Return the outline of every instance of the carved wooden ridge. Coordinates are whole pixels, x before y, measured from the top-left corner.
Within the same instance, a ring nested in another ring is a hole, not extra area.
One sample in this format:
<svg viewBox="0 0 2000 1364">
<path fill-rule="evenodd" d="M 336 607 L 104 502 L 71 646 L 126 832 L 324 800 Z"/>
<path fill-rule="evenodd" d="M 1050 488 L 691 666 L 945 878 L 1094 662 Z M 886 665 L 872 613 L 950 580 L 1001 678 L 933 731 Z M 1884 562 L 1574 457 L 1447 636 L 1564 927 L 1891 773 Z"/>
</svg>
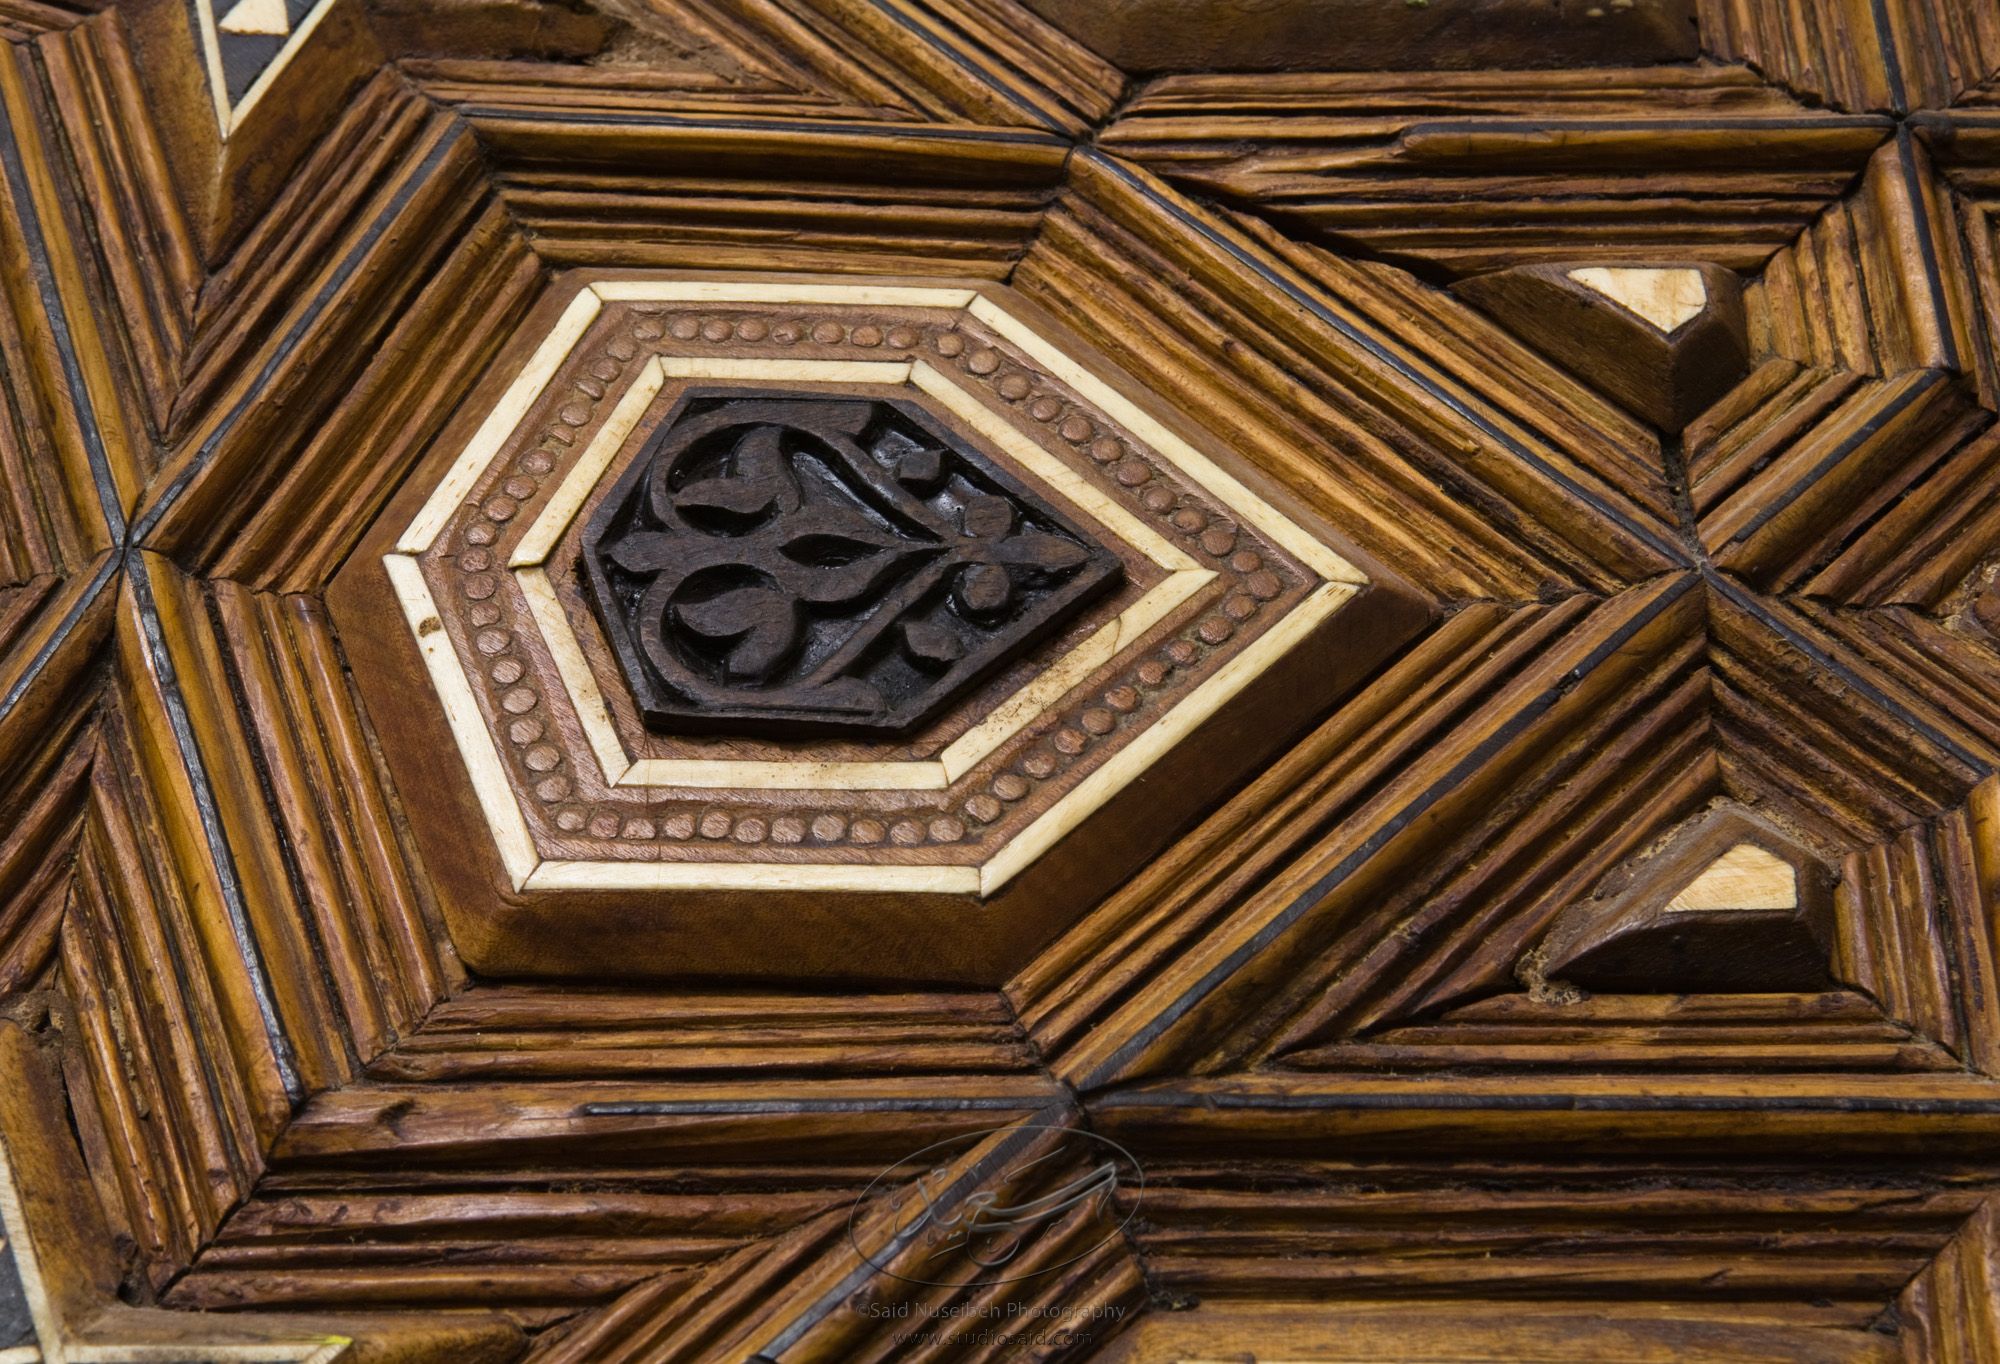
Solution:
<svg viewBox="0 0 2000 1364">
<path fill-rule="evenodd" d="M 1629 4 L 972 0 L 713 0 L 467 5 L 428 0 L 9 0 L 0 13 L 0 1364 L 237 1360 L 412 1364 L 1287 1359 L 1972 1361 L 2000 1357 L 2000 250 L 2000 27 L 1985 0 L 1634 0 Z"/>
</svg>

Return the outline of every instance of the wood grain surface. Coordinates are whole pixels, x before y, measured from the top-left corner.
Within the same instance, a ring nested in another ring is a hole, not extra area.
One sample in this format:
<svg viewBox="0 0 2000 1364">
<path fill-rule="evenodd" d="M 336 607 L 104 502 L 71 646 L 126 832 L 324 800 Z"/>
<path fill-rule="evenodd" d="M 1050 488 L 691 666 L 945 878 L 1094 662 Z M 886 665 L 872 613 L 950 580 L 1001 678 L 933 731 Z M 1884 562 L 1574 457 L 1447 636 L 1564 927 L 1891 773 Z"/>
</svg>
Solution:
<svg viewBox="0 0 2000 1364">
<path fill-rule="evenodd" d="M 2000 10 L 1994 0 L 1347 0 L 1321 6 L 1194 0 L 332 0 L 241 16 L 208 0 L 0 0 L 0 1332 L 0 1361 L 645 1364 L 942 1361 L 1986 1361 L 2000 1354 Z M 896 735 L 679 732 L 632 690 L 592 608 L 582 540 L 663 415 L 701 382 L 756 387 L 746 402 L 901 401 L 921 362 L 931 420 L 1101 540 L 1114 583 Z M 1045 676 L 1033 717 L 937 788 L 786 785 L 928 764 Z M 1060 661 L 1191 565 L 1209 578 L 1142 629 L 1125 674 Z M 1012 839 L 1109 770 L 1118 791 L 979 880 Z M 1222 678 L 1232 697 L 1145 751 L 1150 715 Z M 534 394 L 513 387 L 572 309 L 599 307 Z M 1282 620 L 1327 588 L 1340 606 L 1288 635 Z M 502 607 L 567 629 L 493 637 Z"/>
</svg>

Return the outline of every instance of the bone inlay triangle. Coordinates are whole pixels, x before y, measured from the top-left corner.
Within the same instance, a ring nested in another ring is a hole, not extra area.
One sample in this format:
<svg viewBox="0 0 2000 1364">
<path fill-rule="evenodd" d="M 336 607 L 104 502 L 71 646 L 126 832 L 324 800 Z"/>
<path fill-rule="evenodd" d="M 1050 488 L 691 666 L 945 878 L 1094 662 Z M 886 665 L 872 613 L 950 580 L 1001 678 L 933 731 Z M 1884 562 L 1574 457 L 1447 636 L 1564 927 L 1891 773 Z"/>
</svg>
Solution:
<svg viewBox="0 0 2000 1364">
<path fill-rule="evenodd" d="M 1699 315 L 1707 303 L 1707 290 L 1699 271 L 1687 268 L 1660 269 L 1619 267 L 1590 267 L 1570 271 L 1569 277 L 1647 321 L 1663 333 L 1670 334 Z"/>
<path fill-rule="evenodd" d="M 1746 843 L 1736 845 L 1711 864 L 1668 902 L 1669 911 L 1738 910 L 1778 910 L 1795 908 L 1799 904 L 1795 869 L 1762 847 Z"/>
<path fill-rule="evenodd" d="M 283 36 L 290 32 L 290 24 L 284 0 L 240 0 L 218 23 L 219 28 L 229 33 Z"/>
</svg>

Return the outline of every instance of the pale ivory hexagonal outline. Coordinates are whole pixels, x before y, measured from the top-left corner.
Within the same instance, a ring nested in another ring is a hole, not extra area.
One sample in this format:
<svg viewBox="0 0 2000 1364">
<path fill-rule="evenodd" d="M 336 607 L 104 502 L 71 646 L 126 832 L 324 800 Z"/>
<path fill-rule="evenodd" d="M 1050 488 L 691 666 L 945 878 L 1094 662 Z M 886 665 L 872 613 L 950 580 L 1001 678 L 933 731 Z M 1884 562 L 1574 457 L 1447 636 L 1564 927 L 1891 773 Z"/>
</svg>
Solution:
<svg viewBox="0 0 2000 1364">
<path fill-rule="evenodd" d="M 1366 585 L 1367 577 L 1155 419 L 976 290 L 816 283 L 762 284 L 739 281 L 633 280 L 588 284 L 579 291 L 383 562 L 433 681 L 514 889 L 695 889 L 866 890 L 991 895 L 1204 721 Z M 1320 587 L 979 866 L 542 860 L 507 779 L 497 750 L 447 636 L 415 556 L 427 549 L 606 301 L 748 302 L 966 308 L 1152 447 L 1153 451 L 1324 578 Z"/>
<path fill-rule="evenodd" d="M 943 790 L 1216 577 L 1168 541 L 924 362 L 873 362 L 654 357 L 634 379 L 584 453 L 565 476 L 508 561 L 609 786 L 782 790 Z M 1152 589 L 993 709 L 982 722 L 947 746 L 935 759 L 870 762 L 788 762 L 631 757 L 616 732 L 612 717 L 543 565 L 658 392 L 669 378 L 756 380 L 802 384 L 905 384 L 937 398 L 1056 490 L 1057 494 L 1149 558 L 1167 574 Z"/>
</svg>

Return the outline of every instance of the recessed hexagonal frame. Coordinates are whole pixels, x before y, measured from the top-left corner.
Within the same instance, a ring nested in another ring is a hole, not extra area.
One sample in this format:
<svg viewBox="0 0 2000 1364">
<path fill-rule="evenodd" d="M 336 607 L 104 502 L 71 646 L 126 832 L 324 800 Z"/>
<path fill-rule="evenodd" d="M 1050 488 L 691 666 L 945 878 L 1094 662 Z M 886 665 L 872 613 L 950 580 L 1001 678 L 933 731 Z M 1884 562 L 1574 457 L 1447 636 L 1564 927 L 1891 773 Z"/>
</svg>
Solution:
<svg viewBox="0 0 2000 1364">
<path fill-rule="evenodd" d="M 1073 917 L 1328 702 L 1378 642 L 1340 648 L 1327 626 L 1358 594 L 1394 607 L 1361 618 L 1413 623 L 1406 598 L 1375 590 L 1345 554 L 1129 393 L 1130 383 L 1074 341 L 1059 345 L 1016 314 L 1034 311 L 996 287 L 686 278 L 596 281 L 579 288 L 381 561 L 440 699 L 447 727 L 523 915 L 444 897 L 456 938 L 476 963 L 503 970 L 604 969 L 605 949 L 582 950 L 560 924 L 603 911 L 628 930 L 642 912 L 624 892 L 647 892 L 651 926 L 676 942 L 723 903 L 754 913 L 854 913 L 885 922 L 983 906 L 977 937 L 934 961 L 882 973 L 989 980 Z M 654 741 L 619 721 L 632 710 L 556 553 L 631 460 L 676 384 L 720 383 L 912 396 L 1144 569 L 1143 573 L 1069 633 L 904 750 L 734 754 L 631 752 Z M 458 590 L 515 611 L 521 631 L 454 620 Z M 576 391 L 595 396 L 564 407 L 563 366 L 600 363 L 605 344 L 628 357 Z M 604 319 L 623 307 L 657 343 L 653 356 L 606 339 Z M 547 686 L 515 664 L 516 646 L 546 663 Z M 471 546 L 450 537 L 499 512 Z M 523 451 L 540 430 L 566 439 Z"/>
</svg>

